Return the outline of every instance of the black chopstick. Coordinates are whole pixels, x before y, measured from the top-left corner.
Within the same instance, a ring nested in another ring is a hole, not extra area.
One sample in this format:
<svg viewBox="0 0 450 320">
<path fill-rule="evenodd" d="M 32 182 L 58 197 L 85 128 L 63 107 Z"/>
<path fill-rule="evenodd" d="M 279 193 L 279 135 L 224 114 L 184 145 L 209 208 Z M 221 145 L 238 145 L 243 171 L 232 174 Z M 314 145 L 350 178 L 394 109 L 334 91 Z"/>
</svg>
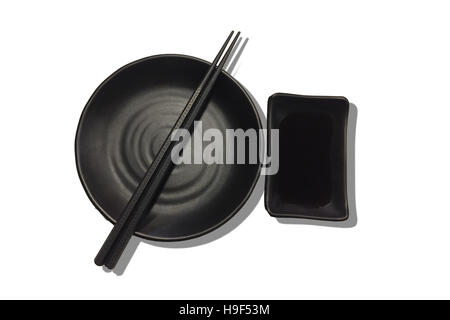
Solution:
<svg viewBox="0 0 450 320">
<path fill-rule="evenodd" d="M 197 119 L 215 83 L 239 36 L 240 32 L 236 35 L 217 68 L 216 67 L 218 62 L 229 42 L 234 32 L 231 32 L 199 85 L 189 100 L 163 144 L 143 178 L 130 199 L 120 218 L 116 223 L 100 250 L 95 259 L 95 263 L 100 266 L 104 265 L 110 269 L 114 268 L 128 243 L 144 213 L 150 209 L 157 197 L 173 166 L 170 154 L 176 142 L 171 141 L 171 136 L 174 131 L 181 128 L 191 129 L 195 119 Z"/>
</svg>

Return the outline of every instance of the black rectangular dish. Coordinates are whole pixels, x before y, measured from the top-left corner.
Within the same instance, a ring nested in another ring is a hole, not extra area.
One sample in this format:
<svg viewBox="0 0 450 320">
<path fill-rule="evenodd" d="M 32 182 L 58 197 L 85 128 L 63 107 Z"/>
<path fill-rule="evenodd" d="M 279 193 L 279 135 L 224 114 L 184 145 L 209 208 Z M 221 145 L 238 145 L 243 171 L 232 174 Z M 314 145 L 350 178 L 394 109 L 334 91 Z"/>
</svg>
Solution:
<svg viewBox="0 0 450 320">
<path fill-rule="evenodd" d="M 270 97 L 268 103 L 268 130 L 279 129 L 279 170 L 277 174 L 266 176 L 265 197 L 265 207 L 271 216 L 278 217 L 307 218 L 311 219 L 340 221 L 348 219 L 346 152 L 347 125 L 349 110 L 349 101 L 344 97 L 308 96 L 277 93 Z M 269 155 L 271 147 L 269 143 Z"/>
</svg>

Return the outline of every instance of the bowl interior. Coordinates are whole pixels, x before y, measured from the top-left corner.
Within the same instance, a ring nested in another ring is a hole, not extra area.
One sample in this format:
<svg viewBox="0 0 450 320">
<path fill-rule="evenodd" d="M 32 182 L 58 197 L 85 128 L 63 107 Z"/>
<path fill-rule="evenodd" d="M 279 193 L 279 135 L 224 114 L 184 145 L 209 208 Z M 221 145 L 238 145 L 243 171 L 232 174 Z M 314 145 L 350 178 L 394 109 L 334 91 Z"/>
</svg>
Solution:
<svg viewBox="0 0 450 320">
<path fill-rule="evenodd" d="M 139 60 L 120 69 L 103 82 L 90 99 L 81 117 L 76 138 L 76 154 L 78 171 L 83 185 L 90 199 L 103 215 L 113 223 L 117 220 L 143 175 L 155 156 L 181 111 L 206 72 L 209 64 L 193 57 L 173 55 L 162 55 Z M 154 240 L 182 240 L 201 235 L 216 228 L 233 216 L 245 202 L 253 189 L 259 174 L 259 164 L 181 164 L 174 168 L 155 205 L 142 221 L 137 231 L 137 235 Z M 213 127 L 224 133 L 226 129 L 260 129 L 260 122 L 255 107 L 242 87 L 227 74 L 222 73 L 215 86 L 207 107 L 201 118 L 203 132 Z"/>
</svg>

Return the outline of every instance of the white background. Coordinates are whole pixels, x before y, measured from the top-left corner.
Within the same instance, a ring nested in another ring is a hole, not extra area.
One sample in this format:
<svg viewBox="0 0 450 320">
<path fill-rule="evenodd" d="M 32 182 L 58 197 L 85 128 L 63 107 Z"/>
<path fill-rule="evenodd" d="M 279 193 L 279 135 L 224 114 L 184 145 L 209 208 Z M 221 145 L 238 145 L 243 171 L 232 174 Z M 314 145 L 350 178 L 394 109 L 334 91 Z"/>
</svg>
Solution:
<svg viewBox="0 0 450 320">
<path fill-rule="evenodd" d="M 0 88 L 1 106 L 0 129 L 1 149 L 0 298 L 298 298 L 450 298 L 450 206 L 450 124 L 449 86 L 450 82 L 449 1 L 192 1 L 151 1 L 80 1 L 69 3 L 61 1 L 3 1 L 0 6 Z M 261 201 L 249 217 L 231 233 L 209 244 L 187 249 L 170 249 L 141 244 L 124 274 L 119 277 L 94 265 L 93 258 L 112 226 L 94 209 L 83 190 L 76 172 L 74 156 L 74 138 L 79 116 L 88 98 L 100 82 L 119 67 L 138 58 L 161 53 L 183 53 L 211 60 L 229 31 L 238 28 L 250 39 L 235 77 L 250 90 L 265 111 L 268 96 L 278 91 L 303 94 L 344 95 L 359 108 L 356 141 L 356 194 L 358 225 L 349 229 L 318 226 L 281 224 L 267 214 Z"/>
</svg>

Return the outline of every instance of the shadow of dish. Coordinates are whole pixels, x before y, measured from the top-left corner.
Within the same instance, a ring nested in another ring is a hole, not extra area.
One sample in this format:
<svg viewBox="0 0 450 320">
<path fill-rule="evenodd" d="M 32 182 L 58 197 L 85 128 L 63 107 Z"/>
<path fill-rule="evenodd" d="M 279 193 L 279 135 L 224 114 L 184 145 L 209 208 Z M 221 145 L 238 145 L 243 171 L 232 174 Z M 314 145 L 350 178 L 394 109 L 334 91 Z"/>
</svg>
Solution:
<svg viewBox="0 0 450 320">
<path fill-rule="evenodd" d="M 141 242 L 143 243 L 159 247 L 176 249 L 181 248 L 189 248 L 198 246 L 209 243 L 218 239 L 229 233 L 242 223 L 250 214 L 259 202 L 262 197 L 264 190 L 264 176 L 259 176 L 258 180 L 252 193 L 247 201 L 241 209 L 227 222 L 215 230 L 200 237 L 184 241 L 164 242 L 147 240 L 134 236 L 132 237 L 113 271 L 103 266 L 104 272 L 112 272 L 117 275 L 121 275 L 124 273 Z M 234 69 L 237 61 L 241 55 L 248 41 L 247 37 L 240 48 L 236 53 L 226 70 L 229 74 L 233 74 Z M 265 128 L 266 124 L 266 118 L 259 104 L 249 91 L 244 88 L 254 104 L 256 108 L 261 121 L 262 127 Z"/>
<path fill-rule="evenodd" d="M 296 224 L 311 225 L 344 228 L 351 228 L 357 225 L 357 220 L 356 199 L 355 192 L 355 141 L 357 117 L 357 109 L 356 104 L 350 103 L 347 131 L 347 193 L 349 213 L 348 219 L 344 221 L 333 221 L 317 220 L 294 218 L 277 218 L 277 222 L 284 224 Z"/>
</svg>

